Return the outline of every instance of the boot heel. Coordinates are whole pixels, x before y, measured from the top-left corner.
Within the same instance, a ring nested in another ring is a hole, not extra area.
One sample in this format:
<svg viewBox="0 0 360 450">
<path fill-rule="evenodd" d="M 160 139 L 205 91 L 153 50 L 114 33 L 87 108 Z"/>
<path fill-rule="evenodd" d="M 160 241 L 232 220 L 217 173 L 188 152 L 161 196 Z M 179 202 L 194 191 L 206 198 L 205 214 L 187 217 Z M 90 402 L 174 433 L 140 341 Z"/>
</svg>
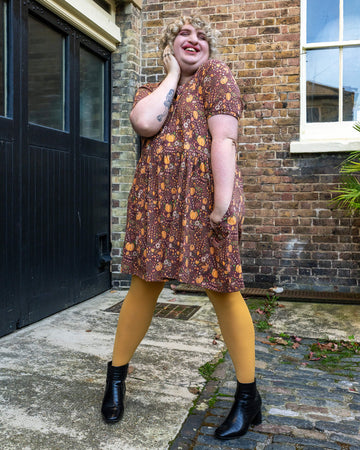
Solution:
<svg viewBox="0 0 360 450">
<path fill-rule="evenodd" d="M 262 414 L 260 410 L 257 415 L 255 417 L 252 422 L 252 425 L 260 425 L 262 422 Z"/>
</svg>

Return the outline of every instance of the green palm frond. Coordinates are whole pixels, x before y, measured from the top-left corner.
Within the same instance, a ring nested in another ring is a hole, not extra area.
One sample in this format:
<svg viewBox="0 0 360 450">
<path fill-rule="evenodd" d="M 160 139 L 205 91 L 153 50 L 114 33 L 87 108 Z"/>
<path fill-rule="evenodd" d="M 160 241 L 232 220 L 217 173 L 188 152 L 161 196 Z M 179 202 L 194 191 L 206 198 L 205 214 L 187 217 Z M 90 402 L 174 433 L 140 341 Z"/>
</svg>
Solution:
<svg viewBox="0 0 360 450">
<path fill-rule="evenodd" d="M 335 204 L 339 207 L 344 208 L 351 210 L 360 210 L 360 183 L 358 179 L 354 176 L 350 175 L 342 178 L 342 186 L 339 188 L 332 191 L 339 194 L 330 201 Z"/>
<path fill-rule="evenodd" d="M 360 175 L 360 151 L 353 151 L 347 159 L 341 164 L 340 173 L 359 173 Z"/>
<path fill-rule="evenodd" d="M 360 212 L 360 150 L 352 152 L 343 162 L 340 167 L 340 174 L 346 174 L 342 177 L 340 187 L 332 191 L 334 193 L 338 195 L 330 201 L 338 207 L 346 209 L 350 212 Z M 360 132 L 360 121 L 354 124 L 354 129 Z"/>
<path fill-rule="evenodd" d="M 353 127 L 355 127 L 353 128 L 360 132 L 360 122 L 356 122 Z"/>
</svg>

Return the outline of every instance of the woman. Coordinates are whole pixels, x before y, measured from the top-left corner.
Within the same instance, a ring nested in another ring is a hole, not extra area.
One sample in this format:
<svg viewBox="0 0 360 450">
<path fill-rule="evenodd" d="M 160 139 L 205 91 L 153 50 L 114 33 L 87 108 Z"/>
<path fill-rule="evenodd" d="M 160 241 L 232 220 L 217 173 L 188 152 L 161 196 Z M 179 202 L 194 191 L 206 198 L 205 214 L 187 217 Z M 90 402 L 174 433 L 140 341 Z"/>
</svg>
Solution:
<svg viewBox="0 0 360 450">
<path fill-rule="evenodd" d="M 228 67 L 220 61 L 209 59 L 214 49 L 215 36 L 209 25 L 199 18 L 185 17 L 169 25 L 165 31 L 161 43 L 166 76 L 161 83 L 148 84 L 139 88 L 130 117 L 133 128 L 143 139 L 142 153 L 136 172 L 128 203 L 128 217 L 121 271 L 132 274 L 132 282 L 119 316 L 112 361 L 108 363 L 107 383 L 102 409 L 105 422 L 116 422 L 122 418 L 124 409 L 125 381 L 129 361 L 149 327 L 157 300 L 166 280 L 173 279 L 202 286 L 206 291 L 215 309 L 224 339 L 235 367 L 238 382 L 233 406 L 227 419 L 214 433 L 218 439 L 231 439 L 245 434 L 250 425 L 261 423 L 261 400 L 256 388 L 254 330 L 251 316 L 239 290 L 243 285 L 239 247 L 240 230 L 243 218 L 243 190 L 239 171 L 236 165 L 236 149 L 238 121 L 242 108 L 238 87 Z"/>
</svg>

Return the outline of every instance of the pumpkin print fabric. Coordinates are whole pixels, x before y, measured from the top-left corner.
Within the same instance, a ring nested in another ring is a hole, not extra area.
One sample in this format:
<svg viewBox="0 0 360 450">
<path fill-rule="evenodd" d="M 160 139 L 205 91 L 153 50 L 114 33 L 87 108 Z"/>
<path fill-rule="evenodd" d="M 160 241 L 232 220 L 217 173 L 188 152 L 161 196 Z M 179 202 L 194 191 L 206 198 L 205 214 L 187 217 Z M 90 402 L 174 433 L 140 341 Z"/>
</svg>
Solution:
<svg viewBox="0 0 360 450">
<path fill-rule="evenodd" d="M 239 118 L 242 108 L 239 90 L 228 66 L 217 60 L 207 60 L 187 83 L 178 87 L 166 120 L 160 132 L 151 138 L 142 140 L 142 154 L 138 163 L 128 201 L 127 224 L 121 268 L 121 272 L 139 276 L 146 281 L 163 281 L 171 279 L 220 292 L 230 292 L 237 291 L 244 286 L 242 274 L 239 246 L 244 207 L 242 182 L 240 172 L 237 167 L 231 203 L 221 222 L 212 230 L 209 217 L 213 209 L 213 181 L 210 156 L 211 142 L 207 121 L 212 115 L 225 114 Z M 134 105 L 158 87 L 158 83 L 141 86 L 135 95 Z"/>
</svg>

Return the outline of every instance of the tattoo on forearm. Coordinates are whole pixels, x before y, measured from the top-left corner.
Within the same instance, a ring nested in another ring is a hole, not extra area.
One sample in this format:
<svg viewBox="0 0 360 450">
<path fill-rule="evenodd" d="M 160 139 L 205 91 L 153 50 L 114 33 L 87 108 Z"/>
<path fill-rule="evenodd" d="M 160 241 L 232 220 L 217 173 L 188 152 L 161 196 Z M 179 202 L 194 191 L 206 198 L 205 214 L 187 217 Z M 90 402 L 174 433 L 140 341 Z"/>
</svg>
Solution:
<svg viewBox="0 0 360 450">
<path fill-rule="evenodd" d="M 175 92 L 174 89 L 170 89 L 166 97 L 166 99 L 164 102 L 165 109 L 163 113 L 157 116 L 157 120 L 160 122 L 167 116 L 169 108 L 170 108 L 174 95 Z"/>
</svg>

